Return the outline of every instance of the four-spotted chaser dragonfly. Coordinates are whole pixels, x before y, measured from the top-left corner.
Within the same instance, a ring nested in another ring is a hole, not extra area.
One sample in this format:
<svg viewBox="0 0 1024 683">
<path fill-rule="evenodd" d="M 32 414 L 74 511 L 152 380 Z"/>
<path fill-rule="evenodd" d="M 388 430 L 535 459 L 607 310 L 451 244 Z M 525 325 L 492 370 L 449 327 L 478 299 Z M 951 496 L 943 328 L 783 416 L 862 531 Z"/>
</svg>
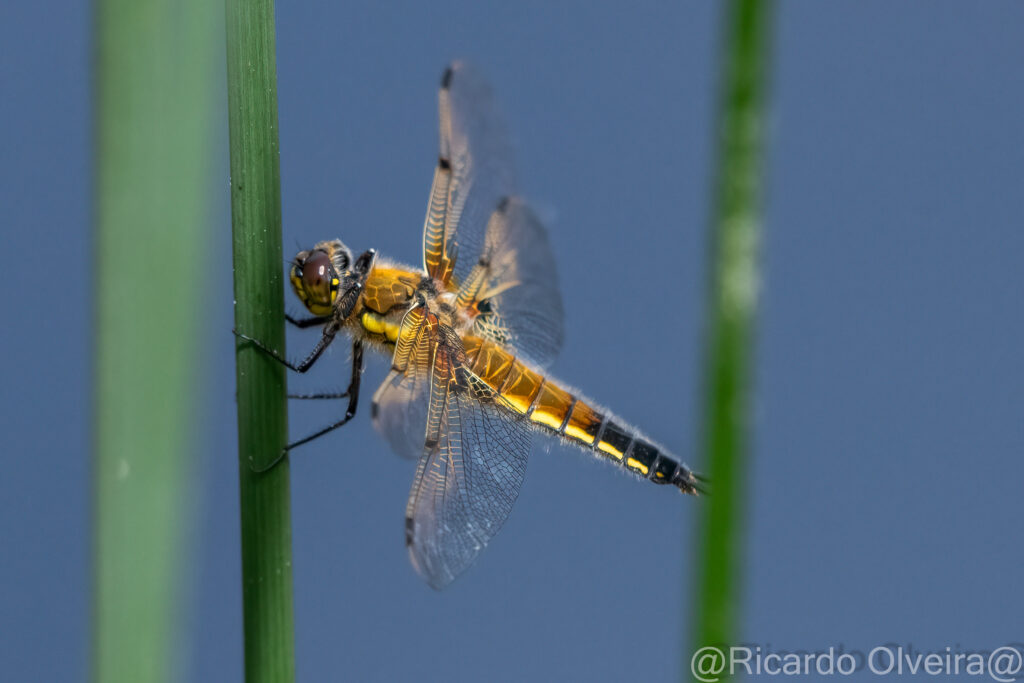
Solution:
<svg viewBox="0 0 1024 683">
<path fill-rule="evenodd" d="M 419 460 L 406 511 L 406 540 L 413 565 L 433 588 L 441 589 L 466 569 L 503 525 L 520 491 L 534 433 L 553 436 L 591 452 L 657 484 L 669 484 L 688 494 L 698 494 L 700 478 L 673 456 L 615 416 L 544 373 L 559 351 L 563 340 L 563 311 L 554 261 L 543 225 L 514 191 L 508 140 L 486 83 L 469 67 L 457 62 L 445 71 L 439 95 L 440 148 L 423 231 L 423 269 L 397 263 L 367 251 L 357 256 L 339 240 L 324 241 L 296 255 L 289 276 L 294 292 L 314 317 L 288 321 L 300 327 L 322 326 L 322 336 L 305 361 L 295 365 L 250 339 L 296 372 L 306 372 L 342 329 L 353 339 L 352 375 L 346 393 L 311 394 L 299 398 L 349 398 L 343 419 L 287 447 L 285 451 L 343 425 L 356 413 L 364 345 L 391 356 L 391 371 L 372 399 L 372 423 L 398 454 Z"/>
</svg>

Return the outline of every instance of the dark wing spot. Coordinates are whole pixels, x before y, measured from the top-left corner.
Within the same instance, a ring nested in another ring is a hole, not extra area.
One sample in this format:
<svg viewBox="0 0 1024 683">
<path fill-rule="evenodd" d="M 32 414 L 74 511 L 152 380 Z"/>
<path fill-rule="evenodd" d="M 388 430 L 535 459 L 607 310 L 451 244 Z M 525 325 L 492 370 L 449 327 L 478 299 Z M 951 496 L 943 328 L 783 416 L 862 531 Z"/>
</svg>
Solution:
<svg viewBox="0 0 1024 683">
<path fill-rule="evenodd" d="M 405 521 L 405 541 L 407 546 L 412 545 L 414 535 L 415 527 L 415 522 L 411 517 L 407 517 Z"/>
</svg>

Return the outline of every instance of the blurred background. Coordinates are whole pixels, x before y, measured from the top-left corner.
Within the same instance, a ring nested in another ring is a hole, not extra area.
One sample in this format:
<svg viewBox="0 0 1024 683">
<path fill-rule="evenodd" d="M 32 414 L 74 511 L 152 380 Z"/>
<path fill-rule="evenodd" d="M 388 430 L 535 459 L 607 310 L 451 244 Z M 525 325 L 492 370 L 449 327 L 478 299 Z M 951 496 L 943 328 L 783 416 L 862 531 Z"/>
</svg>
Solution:
<svg viewBox="0 0 1024 683">
<path fill-rule="evenodd" d="M 742 632 L 744 641 L 775 650 L 862 649 L 894 641 L 924 651 L 991 649 L 1020 639 L 1020 488 L 1024 475 L 1024 316 L 1021 308 L 1024 196 L 1024 6 L 1010 3 L 781 2 L 775 24 L 754 431 Z M 551 371 L 624 416 L 699 469 L 697 428 L 721 19 L 716 2 L 637 3 L 280 3 L 277 9 L 278 84 L 285 255 L 326 237 L 415 264 L 437 144 L 436 88 L 446 62 L 466 57 L 488 75 L 515 138 L 521 189 L 545 218 L 558 261 L 567 312 L 565 350 Z M 679 680 L 686 662 L 698 501 L 643 484 L 566 447 L 535 448 L 523 492 L 508 523 L 474 567 L 442 594 L 431 591 L 409 566 L 403 542 L 403 513 L 414 465 L 394 457 L 372 430 L 365 401 L 362 414 L 342 431 L 302 449 L 291 463 L 297 680 Z M 0 482 L 0 529 L 6 550 L 0 568 L 0 659 L 6 680 L 85 681 L 90 663 L 93 206 L 91 13 L 82 3 L 5 3 L 0 9 L 0 204 L 3 208 L 3 415 L 7 464 Z M 192 682 L 242 679 L 241 605 L 225 77 L 218 57 L 213 194 L 201 308 L 200 416 L 192 481 L 182 505 L 191 515 L 179 676 Z M 315 373 L 292 381 L 295 389 L 342 389 L 347 379 L 347 349 L 338 343 Z M 291 434 L 302 435 L 329 419 L 330 410 L 297 403 L 291 410 Z M 315 333 L 288 333 L 291 356 L 314 344 Z M 371 393 L 386 369 L 378 358 L 363 378 Z M 137 258 L 156 258 L 140 226 Z"/>
</svg>

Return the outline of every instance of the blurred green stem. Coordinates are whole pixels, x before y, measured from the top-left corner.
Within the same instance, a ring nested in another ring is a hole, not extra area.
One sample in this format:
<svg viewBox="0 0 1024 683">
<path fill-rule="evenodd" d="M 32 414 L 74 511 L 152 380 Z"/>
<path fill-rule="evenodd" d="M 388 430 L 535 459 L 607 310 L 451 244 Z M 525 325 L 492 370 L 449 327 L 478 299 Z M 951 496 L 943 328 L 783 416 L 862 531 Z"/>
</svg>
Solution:
<svg viewBox="0 0 1024 683">
<path fill-rule="evenodd" d="M 136 683 L 179 679 L 183 676 L 179 628 L 188 562 L 195 486 L 190 481 L 195 458 L 200 325 L 204 316 L 205 258 L 208 242 L 215 56 L 218 37 L 216 14 L 202 0 L 98 0 L 95 6 L 95 159 L 95 361 L 94 436 L 95 464 L 93 677 L 95 681 Z"/>
<path fill-rule="evenodd" d="M 275 51 L 274 6 L 272 0 L 227 0 L 227 65 L 236 329 L 284 352 L 280 186 Z M 286 683 L 294 679 L 294 653 L 289 479 L 289 463 L 286 459 L 265 473 L 255 474 L 276 459 L 288 439 L 284 367 L 251 345 L 238 342 L 236 355 L 244 625 L 245 674 L 248 682 Z"/>
<path fill-rule="evenodd" d="M 701 543 L 692 652 L 705 645 L 734 645 L 739 634 L 738 624 L 741 587 L 749 440 L 748 432 L 751 403 L 751 361 L 754 349 L 754 326 L 757 298 L 762 163 L 770 34 L 774 3 L 770 0 L 730 0 L 726 8 L 720 110 L 719 149 L 712 234 L 710 304 L 708 313 L 705 382 L 704 447 L 713 494 L 706 499 L 701 531 Z"/>
</svg>

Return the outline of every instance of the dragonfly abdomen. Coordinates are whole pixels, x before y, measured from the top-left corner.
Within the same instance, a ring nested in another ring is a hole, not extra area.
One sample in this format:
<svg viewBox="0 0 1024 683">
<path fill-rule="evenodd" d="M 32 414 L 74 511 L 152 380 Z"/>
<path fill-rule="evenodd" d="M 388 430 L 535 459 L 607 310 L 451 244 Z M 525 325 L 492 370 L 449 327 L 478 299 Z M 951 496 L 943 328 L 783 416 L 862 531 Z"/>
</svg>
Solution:
<svg viewBox="0 0 1024 683">
<path fill-rule="evenodd" d="M 542 430 L 618 463 L 631 472 L 659 484 L 673 484 L 686 493 L 697 493 L 697 482 L 692 471 L 671 455 L 607 411 L 595 407 L 585 399 L 562 387 L 558 382 L 539 373 L 497 344 L 474 337 L 465 337 L 464 341 L 467 359 L 473 371 L 507 402 L 509 409 L 523 415 Z"/>
</svg>

